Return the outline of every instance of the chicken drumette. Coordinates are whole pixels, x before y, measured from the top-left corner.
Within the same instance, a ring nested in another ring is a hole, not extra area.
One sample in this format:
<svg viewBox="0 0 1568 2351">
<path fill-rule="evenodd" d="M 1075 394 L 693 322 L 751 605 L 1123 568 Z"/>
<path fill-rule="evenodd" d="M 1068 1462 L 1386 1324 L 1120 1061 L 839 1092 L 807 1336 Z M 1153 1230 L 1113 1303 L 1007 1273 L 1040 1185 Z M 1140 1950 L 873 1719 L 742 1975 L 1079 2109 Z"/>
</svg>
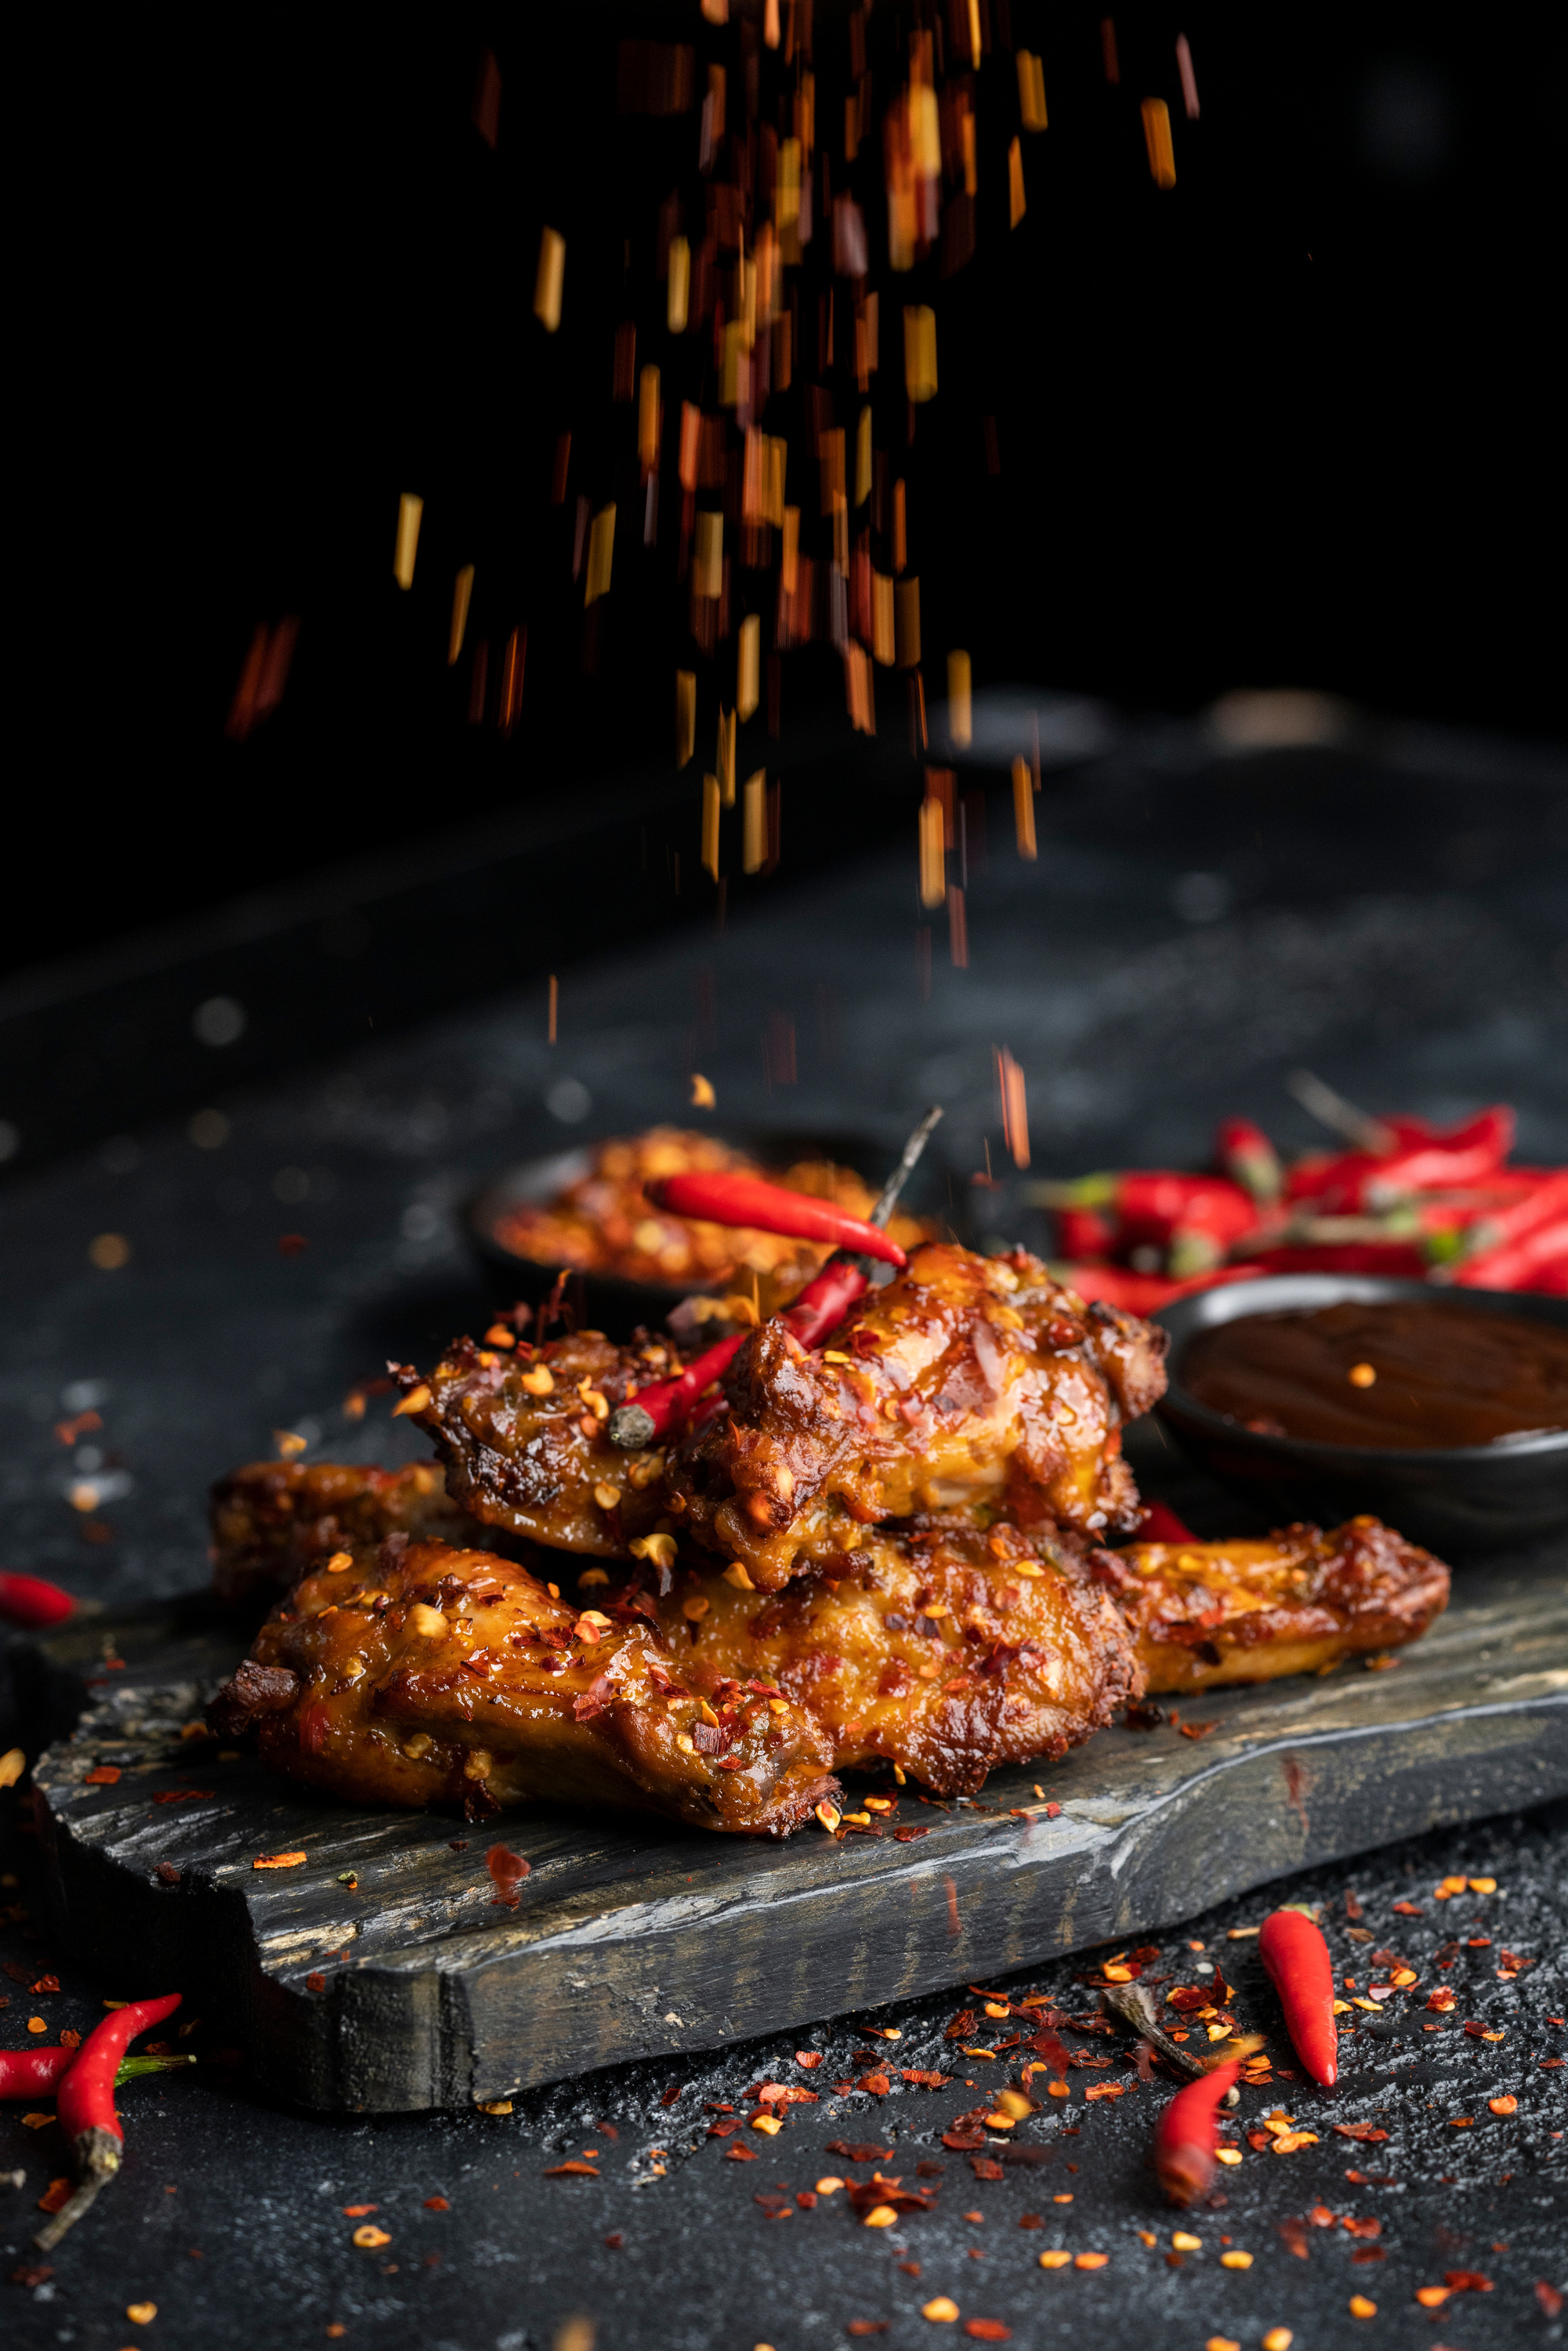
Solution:
<svg viewBox="0 0 1568 2351">
<path fill-rule="evenodd" d="M 1115 1553 L 1096 1552 L 1093 1572 L 1113 1593 L 1134 1635 L 1149 1693 L 1172 1693 L 1322 1670 L 1345 1656 L 1400 1646 L 1418 1638 L 1448 1602 L 1449 1568 L 1374 1518 L 1362 1516 L 1329 1531 L 1300 1523 L 1263 1540 L 1135 1543 Z"/>
<path fill-rule="evenodd" d="M 474 1819 L 529 1798 L 649 1810 L 715 1830 L 784 1834 L 834 1792 L 831 1744 L 802 1708 L 781 1695 L 713 1677 L 699 1696 L 635 1595 L 609 1613 L 559 1602 L 527 1567 L 489 1553 L 394 1538 L 339 1572 L 324 1567 L 305 1578 L 258 1633 L 248 1658 L 209 1710 L 224 1737 L 255 1729 L 264 1757 L 278 1770 L 352 1800 L 410 1806 L 458 1802 Z"/>
<path fill-rule="evenodd" d="M 1131 1531 L 1138 1520 L 1137 1491 L 1120 1453 L 1123 1421 L 1145 1412 L 1164 1390 L 1165 1333 L 1123 1311 L 1083 1302 L 1052 1280 L 1042 1263 L 1022 1251 L 988 1259 L 953 1245 L 922 1247 L 893 1282 L 865 1294 L 821 1349 L 806 1351 L 781 1322 L 766 1322 L 740 1350 L 724 1381 L 728 1410 L 693 1428 L 665 1466 L 671 1513 L 696 1543 L 742 1563 L 758 1590 L 775 1591 L 794 1575 L 854 1547 L 866 1527 L 932 1512 L 962 1513 L 977 1524 L 1001 1515 L 1026 1528 L 1052 1524 L 1094 1537 Z"/>
<path fill-rule="evenodd" d="M 582 1332 L 537 1348 L 522 1345 L 510 1352 L 455 1340 L 427 1378 L 407 1367 L 394 1368 L 413 1418 L 430 1433 L 444 1461 L 448 1491 L 473 1520 L 546 1545 L 598 1558 L 627 1558 L 631 1542 L 652 1530 L 667 1507 L 662 1483 L 665 1456 L 658 1449 L 631 1455 L 610 1443 L 604 1430 L 611 1410 L 641 1385 L 669 1377 L 683 1366 L 674 1348 L 654 1343 L 621 1347 L 594 1332 Z"/>
</svg>

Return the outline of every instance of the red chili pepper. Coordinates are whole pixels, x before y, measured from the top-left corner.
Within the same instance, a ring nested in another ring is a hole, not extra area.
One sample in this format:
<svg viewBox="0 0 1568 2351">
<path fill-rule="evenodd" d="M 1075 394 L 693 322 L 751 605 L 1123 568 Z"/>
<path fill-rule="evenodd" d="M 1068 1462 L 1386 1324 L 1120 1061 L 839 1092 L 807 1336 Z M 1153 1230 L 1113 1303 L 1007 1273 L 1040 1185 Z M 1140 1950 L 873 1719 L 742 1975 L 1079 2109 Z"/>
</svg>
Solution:
<svg viewBox="0 0 1568 2351">
<path fill-rule="evenodd" d="M 75 1600 L 57 1584 L 38 1577 L 12 1573 L 0 1573 L 0 1618 L 15 1624 L 37 1628 L 65 1621 L 75 1613 Z"/>
<path fill-rule="evenodd" d="M 81 2182 L 71 2198 L 34 2238 L 39 2250 L 51 2251 L 120 2168 L 124 2137 L 114 2111 L 113 2092 L 120 2064 L 130 2041 L 175 2011 L 183 1996 L 174 1994 L 157 1999 L 132 2002 L 105 2017 L 89 2037 L 58 2085 L 57 2117 L 72 2143 Z"/>
<path fill-rule="evenodd" d="M 1253 1259 L 1257 1271 L 1270 1273 L 1313 1272 L 1351 1272 L 1416 1280 L 1426 1279 L 1429 1263 L 1421 1247 L 1414 1241 L 1392 1240 L 1283 1244 L 1258 1249 Z"/>
<path fill-rule="evenodd" d="M 1133 1540 L 1138 1542 L 1190 1543 L 1198 1540 L 1177 1514 L 1161 1501 L 1145 1504 L 1138 1533 Z"/>
<path fill-rule="evenodd" d="M 1108 1259 L 1120 1245 L 1120 1234 L 1114 1217 L 1094 1207 L 1060 1207 L 1055 1211 L 1057 1251 L 1068 1259 Z"/>
<path fill-rule="evenodd" d="M 1162 2186 L 1173 2202 L 1185 2207 L 1207 2190 L 1214 2176 L 1217 2137 L 1217 2109 L 1221 2099 L 1236 2082 L 1240 2069 L 1239 2061 L 1228 2059 L 1177 2093 L 1162 2113 L 1156 2128 L 1154 2154 L 1155 2167 Z"/>
<path fill-rule="evenodd" d="M 0 2051 L 0 2101 L 50 2095 L 79 2054 L 75 2047 L 49 2046 L 41 2048 Z M 144 2074 L 172 2070 L 195 2062 L 194 2056 L 143 2056 L 122 2059 L 115 2076 L 116 2085 Z"/>
<path fill-rule="evenodd" d="M 820 1199 L 743 1175 L 691 1171 L 660 1179 L 645 1186 L 650 1199 L 674 1214 L 732 1227 L 746 1227 L 852 1249 L 901 1269 L 908 1262 L 903 1250 L 878 1227 Z"/>
<path fill-rule="evenodd" d="M 1260 1207 L 1272 1207 L 1283 1189 L 1284 1173 L 1275 1146 L 1261 1128 L 1243 1117 L 1230 1117 L 1220 1122 L 1216 1139 L 1216 1157 L 1222 1171 L 1231 1181 L 1240 1186 Z"/>
<path fill-rule="evenodd" d="M 641 1389 L 611 1415 L 605 1428 L 610 1441 L 627 1450 L 639 1450 L 667 1435 L 683 1421 L 706 1387 L 721 1376 L 748 1333 L 743 1330 L 726 1338 L 696 1357 L 677 1377 Z"/>
<path fill-rule="evenodd" d="M 1266 1269 L 1254 1260 L 1225 1267 L 1180 1281 L 1159 1275 L 1145 1275 L 1120 1266 L 1057 1264 L 1052 1269 L 1055 1278 L 1087 1301 L 1100 1301 L 1142 1316 L 1152 1315 L 1174 1301 L 1214 1287 L 1256 1277 Z"/>
<path fill-rule="evenodd" d="M 1497 1105 L 1447 1133 L 1433 1130 L 1424 1122 L 1399 1116 L 1384 1121 L 1397 1137 L 1397 1149 L 1382 1156 L 1361 1150 L 1298 1162 L 1287 1180 L 1290 1199 L 1312 1198 L 1327 1213 L 1350 1213 L 1386 1206 L 1412 1193 L 1478 1183 L 1501 1167 L 1513 1140 L 1514 1113 L 1506 1105 Z"/>
<path fill-rule="evenodd" d="M 1560 1217 L 1534 1228 L 1516 1240 L 1461 1261 L 1451 1277 L 1457 1286 L 1517 1290 L 1556 1290 L 1558 1276 L 1568 1256 L 1568 1217 Z"/>
<path fill-rule="evenodd" d="M 1291 2040 L 1307 2072 L 1323 2086 L 1333 2086 L 1337 2078 L 1337 2030 L 1334 2021 L 1332 1963 L 1326 1942 L 1313 1920 L 1299 1908 L 1288 1906 L 1271 1912 L 1261 1925 L 1259 1947 L 1263 1964 L 1279 1994 Z"/>
</svg>

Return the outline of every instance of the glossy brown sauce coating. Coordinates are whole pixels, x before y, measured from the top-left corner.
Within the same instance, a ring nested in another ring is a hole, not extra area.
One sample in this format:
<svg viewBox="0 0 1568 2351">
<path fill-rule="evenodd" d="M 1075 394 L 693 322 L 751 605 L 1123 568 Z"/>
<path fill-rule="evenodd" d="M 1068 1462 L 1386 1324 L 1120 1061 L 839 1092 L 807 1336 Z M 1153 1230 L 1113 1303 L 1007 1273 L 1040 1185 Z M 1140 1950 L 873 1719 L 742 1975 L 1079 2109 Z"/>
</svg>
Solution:
<svg viewBox="0 0 1568 2351">
<path fill-rule="evenodd" d="M 1197 1334 L 1182 1358 L 1181 1384 L 1201 1402 L 1251 1429 L 1310 1441 L 1407 1449 L 1482 1447 L 1528 1432 L 1568 1428 L 1568 1330 L 1520 1317 L 1478 1312 L 1437 1301 L 1400 1300 L 1375 1302 L 1342 1301 L 1312 1312 L 1245 1316 Z"/>
<path fill-rule="evenodd" d="M 319 1561 L 340 1549 L 373 1546 L 394 1533 L 461 1545 L 487 1540 L 448 1493 L 439 1463 L 420 1461 L 392 1471 L 363 1465 L 271 1460 L 245 1465 L 214 1485 L 210 1503 L 214 1588 L 220 1599 L 235 1605 L 268 1601 L 289 1589 Z"/>
<path fill-rule="evenodd" d="M 1113 1554 L 1096 1553 L 1095 1572 L 1114 1593 L 1134 1638 L 1151 1695 L 1322 1670 L 1343 1656 L 1400 1646 L 1419 1637 L 1448 1602 L 1448 1567 L 1373 1518 L 1364 1515 L 1328 1533 L 1312 1525 L 1296 1525 L 1259 1541 L 1133 1544 Z"/>
<path fill-rule="evenodd" d="M 867 1293 L 821 1348 L 807 1352 L 781 1322 L 766 1322 L 738 1353 L 724 1384 L 729 1411 L 694 1431 L 670 1455 L 666 1475 L 675 1522 L 698 1543 L 744 1565 L 755 1587 L 767 1592 L 855 1545 L 865 1528 L 921 1514 L 961 1511 L 981 1525 L 996 1515 L 1026 1526 L 1054 1525 L 1105 1539 L 1137 1524 L 1137 1491 L 1120 1455 L 1122 1422 L 1145 1411 L 1163 1391 L 1165 1334 L 1131 1316 L 1081 1301 L 1025 1251 L 988 1259 L 954 1245 L 922 1247 L 893 1282 Z"/>
<path fill-rule="evenodd" d="M 409 1807 L 456 1803 L 476 1819 L 530 1798 L 660 1812 L 695 1825 L 749 1834 L 785 1834 L 834 1791 L 829 1745 L 798 1705 L 713 1679 L 714 1700 L 695 1694 L 649 1615 L 637 1606 L 580 1608 L 557 1597 L 528 1567 L 489 1553 L 393 1538 L 345 1570 L 309 1574 L 259 1631 L 246 1664 L 214 1702 L 213 1719 L 226 1737 L 254 1731 L 265 1759 L 279 1771 L 355 1801 Z"/>
</svg>

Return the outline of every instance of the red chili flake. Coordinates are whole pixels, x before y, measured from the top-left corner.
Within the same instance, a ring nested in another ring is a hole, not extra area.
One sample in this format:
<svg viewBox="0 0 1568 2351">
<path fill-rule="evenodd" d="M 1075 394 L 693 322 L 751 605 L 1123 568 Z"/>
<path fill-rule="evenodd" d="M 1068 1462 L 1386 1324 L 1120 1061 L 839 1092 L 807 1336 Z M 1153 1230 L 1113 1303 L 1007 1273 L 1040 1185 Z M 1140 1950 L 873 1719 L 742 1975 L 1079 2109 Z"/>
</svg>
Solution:
<svg viewBox="0 0 1568 2351">
<path fill-rule="evenodd" d="M 662 2095 L 660 2102 L 662 2107 L 667 2108 L 674 2103 L 681 2095 L 684 2085 L 677 2084 L 669 2085 Z"/>
<path fill-rule="evenodd" d="M 606 2235 L 602 2241 L 607 2249 L 621 2250 L 624 2242 L 623 2232 L 616 2231 Z"/>
<path fill-rule="evenodd" d="M 363 2203 L 342 2208 L 343 2216 L 357 2219 L 363 2218 L 379 2210 L 379 2205 L 374 2203 Z"/>
<path fill-rule="evenodd" d="M 209 1799 L 215 1795 L 215 1790 L 190 1788 L 183 1788 L 155 1792 L 152 1799 L 154 1803 L 167 1805 L 183 1802 Z"/>
<path fill-rule="evenodd" d="M 1548 2318 L 1555 2319 L 1561 2314 L 1564 2306 L 1564 2296 L 1546 2280 L 1536 2281 L 1534 2291 L 1539 2305 Z"/>
<path fill-rule="evenodd" d="M 490 1907 L 518 1907 L 518 1886 L 520 1880 L 530 1873 L 530 1865 L 524 1857 L 509 1851 L 503 1844 L 497 1843 L 487 1849 L 485 1858 L 486 1866 L 497 1890 Z"/>
<path fill-rule="evenodd" d="M 98 1784 L 110 1785 L 119 1782 L 122 1775 L 120 1767 L 110 1765 L 99 1765 L 88 1772 L 84 1778 L 84 1784 L 90 1785 Z"/>
<path fill-rule="evenodd" d="M 1567 2062 L 1562 2057 L 1554 2057 L 1541 2061 L 1540 2070 L 1557 2070 L 1563 2068 Z"/>
<path fill-rule="evenodd" d="M 885 2320 L 858 2319 L 846 2322 L 846 2332 L 850 2336 L 857 2338 L 871 2336 L 888 2331 L 889 2322 Z"/>
<path fill-rule="evenodd" d="M 726 2149 L 725 2159 L 747 2162 L 758 2159 L 757 2152 L 743 2144 L 737 2143 Z"/>
<path fill-rule="evenodd" d="M 1131 2085 L 1124 2083 L 1099 2083 L 1086 2086 L 1084 2097 L 1090 2101 L 1118 2098 L 1127 2093 Z"/>
<path fill-rule="evenodd" d="M 891 2080 L 887 2073 L 873 2070 L 860 2077 L 855 2085 L 858 2089 L 876 2096 L 887 2095 L 891 2089 Z"/>
<path fill-rule="evenodd" d="M 1305 2223 L 1301 2218 L 1291 2218 L 1279 2225 L 1279 2232 L 1289 2252 L 1297 2257 L 1305 2260 L 1309 2258 L 1309 2248 Z M 1251 2135 L 1265 2147 L 1268 2142 L 1267 2134 Z"/>
<path fill-rule="evenodd" d="M 178 1867 L 171 1863 L 164 1861 L 158 1864 L 154 1873 L 160 1883 L 165 1886 L 173 1886 L 182 1882 L 182 1873 Z"/>
<path fill-rule="evenodd" d="M 1401 1900 L 1394 1903 L 1392 1907 L 1396 1914 L 1407 1917 L 1421 1917 L 1425 1915 L 1423 1907 L 1406 1901 Z"/>
<path fill-rule="evenodd" d="M 850 2202 L 859 2217 L 883 2204 L 891 2205 L 897 2213 L 930 2210 L 934 2200 L 932 2192 L 903 2189 L 896 2178 L 889 2179 L 878 2173 L 868 2182 L 846 2182 L 846 2191 Z"/>
<path fill-rule="evenodd" d="M 58 1977 L 51 1973 L 43 1975 L 31 1984 L 30 1990 L 34 1993 L 38 1994 L 57 1992 L 60 1989 Z"/>
<path fill-rule="evenodd" d="M 1353 2265 L 1358 2265 L 1380 2262 L 1386 2258 L 1385 2251 L 1379 2246 L 1358 2249 L 1351 2257 Z"/>
<path fill-rule="evenodd" d="M 1375 2239 L 1381 2235 L 1382 2221 L 1375 2217 L 1356 2218 L 1346 2215 L 1341 2218 L 1340 2226 L 1354 2237 L 1364 2239 Z"/>
<path fill-rule="evenodd" d="M 308 1245 L 307 1238 L 296 1233 L 287 1233 L 280 1236 L 277 1244 L 279 1253 L 286 1259 L 292 1259 L 303 1253 Z"/>
<path fill-rule="evenodd" d="M 900 1842 L 910 1842 L 923 1837 L 932 1833 L 929 1826 L 900 1826 L 892 1831 L 894 1840 Z"/>
<path fill-rule="evenodd" d="M 424 2199 L 424 2209 L 434 2211 L 445 2211 L 451 2209 L 448 2199 L 439 2194 Z"/>
<path fill-rule="evenodd" d="M 1444 2273 L 1445 2283 L 1454 2292 L 1470 2291 L 1479 2293 L 1491 2293 L 1494 2283 L 1481 2273 L 1467 2270 L 1456 2270 Z"/>
<path fill-rule="evenodd" d="M 984 2341 L 1003 2342 L 1011 2339 L 1011 2329 L 998 2319 L 975 2318 L 965 2322 L 964 2332 L 972 2338 Z"/>
<path fill-rule="evenodd" d="M 959 2011 L 946 2030 L 945 2037 L 950 2040 L 968 2040 L 976 2030 L 977 2015 L 974 2010 L 967 2009 Z"/>
<path fill-rule="evenodd" d="M 559 2166 L 548 2168 L 541 2176 L 548 2177 L 570 2177 L 581 2176 L 597 2178 L 601 2175 L 595 2167 L 582 2161 L 570 2160 Z"/>
<path fill-rule="evenodd" d="M 1184 1721 L 1178 1725 L 1180 1735 L 1194 1741 L 1199 1740 L 1218 1728 L 1218 1718 L 1197 1723 Z"/>
<path fill-rule="evenodd" d="M 1362 2123 L 1358 2124 L 1339 2124 L 1330 2126 L 1336 2134 L 1359 2142 L 1369 2143 L 1385 2141 L 1390 2137 L 1386 2129 L 1370 2124 Z"/>
<path fill-rule="evenodd" d="M 78 2049 L 81 2044 L 81 2034 L 74 2030 L 66 2030 L 60 2033 L 60 2045 L 68 2048 Z"/>
<path fill-rule="evenodd" d="M 824 2052 L 795 2052 L 795 2062 L 804 2069 L 813 2070 L 822 2064 Z"/>
<path fill-rule="evenodd" d="M 859 2164 L 882 2161 L 892 2157 L 893 2147 L 864 2144 L 852 2144 L 841 2140 L 827 2143 L 825 2152 L 838 2156 L 847 2161 Z"/>
<path fill-rule="evenodd" d="M 10 2273 L 10 2283 L 29 2289 L 42 2284 L 54 2275 L 53 2266 L 46 2263 L 24 2264 Z"/>
<path fill-rule="evenodd" d="M 905 2068 L 901 2070 L 903 2079 L 916 2085 L 935 2089 L 945 2086 L 951 2078 L 935 2071 Z"/>
<path fill-rule="evenodd" d="M 815 2190 L 801 2190 L 797 2192 L 795 2200 L 798 2207 L 803 2210 L 814 2210 L 820 2200 Z"/>
<path fill-rule="evenodd" d="M 326 1978 L 321 1972 L 312 1972 L 307 1976 L 306 1981 L 307 1989 L 313 1993 L 320 1993 L 326 1990 Z"/>
<path fill-rule="evenodd" d="M 977 2179 L 988 2181 L 998 2181 L 1004 2178 L 1003 2166 L 989 2158 L 974 2156 L 970 2158 L 972 2170 Z"/>
<path fill-rule="evenodd" d="M 706 2135 L 709 2137 L 729 2137 L 742 2127 L 741 2118 L 735 2116 L 709 2126 Z"/>
</svg>

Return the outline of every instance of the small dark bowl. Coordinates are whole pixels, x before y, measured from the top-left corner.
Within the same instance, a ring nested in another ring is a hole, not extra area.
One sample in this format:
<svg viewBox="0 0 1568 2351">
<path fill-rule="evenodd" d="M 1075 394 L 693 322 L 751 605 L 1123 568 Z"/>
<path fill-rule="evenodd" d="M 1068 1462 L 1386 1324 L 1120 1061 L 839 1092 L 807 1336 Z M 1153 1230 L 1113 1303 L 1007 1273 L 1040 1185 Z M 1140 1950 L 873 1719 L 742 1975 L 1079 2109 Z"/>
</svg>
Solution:
<svg viewBox="0 0 1568 2351">
<path fill-rule="evenodd" d="M 506 1273 L 512 1295 L 536 1304 L 549 1296 L 562 1269 L 514 1252 L 497 1238 L 497 1224 L 510 1207 L 546 1204 L 586 1172 L 601 1135 L 516 1165 L 488 1184 L 469 1201 L 464 1215 L 470 1237 L 484 1259 Z M 645 1283 L 610 1273 L 572 1271 L 564 1294 L 578 1326 L 601 1330 L 612 1338 L 623 1338 L 639 1323 L 656 1329 L 685 1298 L 721 1293 L 727 1285 Z M 780 1170 L 808 1156 L 820 1156 L 859 1174 L 879 1190 L 897 1158 L 899 1146 L 860 1135 L 813 1134 L 799 1130 L 723 1125 L 701 1130 L 770 1169 Z M 929 1145 L 901 1196 L 900 1210 L 931 1217 L 948 1229 L 958 1211 L 948 1205 L 949 1189 L 960 1209 L 966 1203 L 965 1186 L 946 1185 L 946 1169 Z"/>
<path fill-rule="evenodd" d="M 1237 1282 L 1179 1300 L 1152 1318 L 1170 1332 L 1169 1388 L 1157 1411 L 1186 1448 L 1217 1477 L 1262 1505 L 1281 1522 L 1303 1515 L 1331 1521 L 1357 1513 L 1373 1513 L 1410 1538 L 1441 1552 L 1480 1552 L 1538 1541 L 1568 1526 L 1568 1433 L 1543 1434 L 1504 1446 L 1424 1449 L 1360 1447 L 1269 1437 L 1248 1430 L 1197 1400 L 1181 1385 L 1183 1356 L 1197 1333 L 1252 1314 L 1320 1309 L 1340 1301 L 1371 1302 L 1418 1300 L 1468 1311 L 1568 1326 L 1568 1300 L 1531 1294 L 1433 1287 L 1424 1282 L 1344 1274 L 1290 1274 Z"/>
</svg>

